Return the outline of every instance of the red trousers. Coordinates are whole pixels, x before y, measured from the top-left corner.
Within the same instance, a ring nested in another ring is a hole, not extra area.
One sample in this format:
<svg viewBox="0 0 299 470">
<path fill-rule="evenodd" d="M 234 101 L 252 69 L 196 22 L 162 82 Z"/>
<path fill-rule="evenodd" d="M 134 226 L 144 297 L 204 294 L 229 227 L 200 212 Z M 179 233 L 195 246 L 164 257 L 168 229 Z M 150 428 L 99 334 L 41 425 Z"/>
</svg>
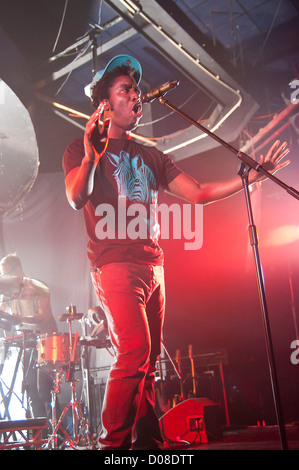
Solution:
<svg viewBox="0 0 299 470">
<path fill-rule="evenodd" d="M 156 362 L 160 353 L 162 329 L 164 317 L 165 303 L 164 273 L 163 267 L 131 263 L 110 263 L 92 273 L 92 278 L 96 293 L 107 318 L 111 341 L 116 353 L 116 359 L 110 371 L 106 388 L 102 412 L 102 429 L 99 440 L 102 449 L 128 449 L 132 447 L 137 449 L 148 448 L 154 448 L 155 444 L 162 441 L 159 426 L 159 422 L 154 411 L 155 398 L 154 381 L 154 374 Z"/>
</svg>

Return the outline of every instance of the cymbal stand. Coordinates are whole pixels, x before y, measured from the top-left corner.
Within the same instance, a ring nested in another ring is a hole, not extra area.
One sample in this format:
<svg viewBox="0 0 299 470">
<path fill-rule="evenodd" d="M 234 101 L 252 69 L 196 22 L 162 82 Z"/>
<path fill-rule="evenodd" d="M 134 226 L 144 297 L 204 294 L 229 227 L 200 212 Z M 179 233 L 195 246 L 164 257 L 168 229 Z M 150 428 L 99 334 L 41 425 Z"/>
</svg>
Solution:
<svg viewBox="0 0 299 470">
<path fill-rule="evenodd" d="M 81 357 L 82 376 L 83 382 L 84 403 L 85 403 L 87 410 L 87 417 L 88 423 L 91 427 L 92 432 L 93 431 L 90 413 L 92 400 L 91 400 L 90 377 L 89 365 L 90 355 L 90 349 L 87 345 L 83 345 L 83 349 Z M 87 327 L 86 323 L 81 320 L 81 325 L 83 330 L 83 334 L 86 338 L 87 334 Z"/>
<path fill-rule="evenodd" d="M 62 418 L 57 423 L 57 415 L 56 410 L 57 396 L 60 392 L 59 384 L 61 380 L 61 377 L 63 373 L 62 371 L 55 371 L 55 378 L 53 378 L 54 387 L 52 391 L 51 390 L 52 397 L 51 401 L 52 419 L 51 418 L 52 433 L 48 441 L 48 448 L 53 450 L 57 450 L 58 446 L 58 437 L 57 432 L 59 428 L 63 431 L 64 435 L 65 433 L 68 438 L 68 435 L 62 427 L 61 424 Z"/>
<path fill-rule="evenodd" d="M 65 437 L 64 445 L 68 445 L 73 448 L 76 449 L 79 443 L 84 442 L 89 449 L 93 446 L 88 424 L 83 414 L 80 403 L 76 399 L 76 388 L 74 375 L 72 370 L 70 382 L 71 382 L 72 396 L 71 400 L 64 409 L 58 421 L 57 422 L 56 409 L 56 397 L 57 393 L 60 393 L 59 382 L 64 371 L 56 372 L 55 386 L 51 393 L 52 393 L 52 434 L 48 442 L 48 447 L 53 450 L 58 449 L 58 437 L 57 433 L 60 428 Z M 70 406 L 72 410 L 73 439 L 62 426 L 62 422 Z M 65 380 L 69 381 L 70 374 L 69 369 L 67 373 L 68 375 Z M 73 369 L 72 365 L 70 369 Z"/>
<path fill-rule="evenodd" d="M 71 407 L 72 411 L 73 439 L 63 430 L 68 439 L 64 443 L 75 449 L 79 443 L 84 443 L 88 448 L 92 448 L 92 441 L 89 426 L 84 416 L 80 402 L 77 401 L 76 396 L 75 362 L 76 349 L 78 338 L 78 332 L 76 332 L 74 344 L 73 341 L 72 329 L 71 324 L 73 320 L 78 319 L 76 312 L 76 307 L 72 306 L 68 308 L 69 315 L 65 316 L 69 326 L 70 350 L 70 360 L 66 374 L 65 381 L 71 383 L 71 400 L 67 405 L 62 413 L 57 425 L 57 429 L 60 426 L 61 422 L 69 408 Z"/>
</svg>

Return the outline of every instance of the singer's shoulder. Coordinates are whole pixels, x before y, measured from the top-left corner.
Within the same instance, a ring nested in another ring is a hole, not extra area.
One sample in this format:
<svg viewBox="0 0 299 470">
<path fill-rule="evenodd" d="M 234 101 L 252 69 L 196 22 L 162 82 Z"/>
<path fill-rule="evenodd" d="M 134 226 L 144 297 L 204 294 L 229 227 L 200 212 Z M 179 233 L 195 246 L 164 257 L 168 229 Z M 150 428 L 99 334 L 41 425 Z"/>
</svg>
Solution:
<svg viewBox="0 0 299 470">
<path fill-rule="evenodd" d="M 164 155 L 163 151 L 159 150 L 155 144 L 148 143 L 144 143 L 138 142 L 135 141 L 134 143 L 136 150 L 139 150 L 141 154 L 143 150 L 144 152 L 148 153 L 152 153 L 154 155 Z"/>
<path fill-rule="evenodd" d="M 65 151 L 66 152 L 78 151 L 79 152 L 83 149 L 84 151 L 84 141 L 82 137 L 79 137 L 70 142 L 67 147 Z"/>
<path fill-rule="evenodd" d="M 64 171 L 65 175 L 72 169 L 75 167 L 80 166 L 82 160 L 84 156 L 85 151 L 84 150 L 84 143 L 83 138 L 76 138 L 68 145 L 63 155 L 62 162 L 62 167 Z"/>
<path fill-rule="evenodd" d="M 84 147 L 84 142 L 83 138 L 76 138 L 68 144 L 67 148 L 66 148 L 63 156 L 63 160 L 67 160 L 79 158 L 83 158 L 85 152 Z"/>
</svg>

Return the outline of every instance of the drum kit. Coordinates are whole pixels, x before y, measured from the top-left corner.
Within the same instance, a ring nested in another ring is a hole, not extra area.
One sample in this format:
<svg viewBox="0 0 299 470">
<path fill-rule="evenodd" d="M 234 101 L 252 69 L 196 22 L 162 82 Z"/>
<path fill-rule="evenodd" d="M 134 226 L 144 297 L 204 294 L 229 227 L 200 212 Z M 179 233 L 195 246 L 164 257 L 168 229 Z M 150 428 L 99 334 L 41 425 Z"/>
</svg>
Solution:
<svg viewBox="0 0 299 470">
<path fill-rule="evenodd" d="M 36 367 L 48 373 L 53 378 L 53 388 L 51 392 L 51 434 L 46 445 L 46 449 L 53 450 L 69 446 L 74 449 L 83 446 L 89 449 L 94 448 L 94 441 L 90 427 L 89 418 L 90 405 L 89 400 L 89 376 L 88 351 L 89 347 L 104 348 L 111 348 L 107 327 L 104 319 L 104 315 L 99 306 L 89 310 L 87 315 L 76 312 L 76 307 L 72 305 L 66 308 L 67 313 L 61 315 L 57 319 L 68 324 L 68 333 L 58 333 L 35 335 L 35 347 L 37 351 Z M 61 391 L 60 386 L 63 376 L 65 380 L 71 387 L 71 399 L 59 417 L 57 415 L 57 398 Z M 24 334 L 6 338 L 7 346 L 17 346 L 22 347 L 23 353 L 28 346 L 32 349 L 32 334 L 24 333 Z M 78 381 L 75 377 L 75 372 L 81 368 L 82 372 L 83 386 L 85 390 L 85 408 L 83 413 L 82 404 L 76 399 L 76 385 Z M 70 408 L 72 413 L 72 436 L 63 426 L 63 421 Z M 85 334 L 80 337 L 77 330 L 74 335 L 72 330 L 73 321 L 80 321 Z M 12 316 L 0 311 L 0 328 L 3 320 L 7 326 Z M 87 336 L 87 326 L 93 326 L 92 335 Z M 102 318 L 96 315 L 99 309 L 102 313 Z M 30 335 L 30 345 L 26 344 Z M 63 443 L 58 444 L 63 438 Z"/>
</svg>

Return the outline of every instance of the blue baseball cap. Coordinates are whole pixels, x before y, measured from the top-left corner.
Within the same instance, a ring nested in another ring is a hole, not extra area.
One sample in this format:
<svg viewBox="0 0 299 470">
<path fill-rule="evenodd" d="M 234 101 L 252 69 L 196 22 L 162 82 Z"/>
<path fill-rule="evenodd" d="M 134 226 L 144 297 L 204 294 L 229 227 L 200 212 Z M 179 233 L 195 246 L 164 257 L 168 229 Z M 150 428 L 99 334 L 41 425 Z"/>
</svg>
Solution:
<svg viewBox="0 0 299 470">
<path fill-rule="evenodd" d="M 84 88 L 85 95 L 91 98 L 91 89 L 95 84 L 98 81 L 107 73 L 111 72 L 115 68 L 119 66 L 126 65 L 131 66 L 134 70 L 133 77 L 138 85 L 140 81 L 142 76 L 142 69 L 139 61 L 131 56 L 127 55 L 117 55 L 109 61 L 105 68 L 97 72 L 94 77 L 91 83 Z"/>
</svg>

